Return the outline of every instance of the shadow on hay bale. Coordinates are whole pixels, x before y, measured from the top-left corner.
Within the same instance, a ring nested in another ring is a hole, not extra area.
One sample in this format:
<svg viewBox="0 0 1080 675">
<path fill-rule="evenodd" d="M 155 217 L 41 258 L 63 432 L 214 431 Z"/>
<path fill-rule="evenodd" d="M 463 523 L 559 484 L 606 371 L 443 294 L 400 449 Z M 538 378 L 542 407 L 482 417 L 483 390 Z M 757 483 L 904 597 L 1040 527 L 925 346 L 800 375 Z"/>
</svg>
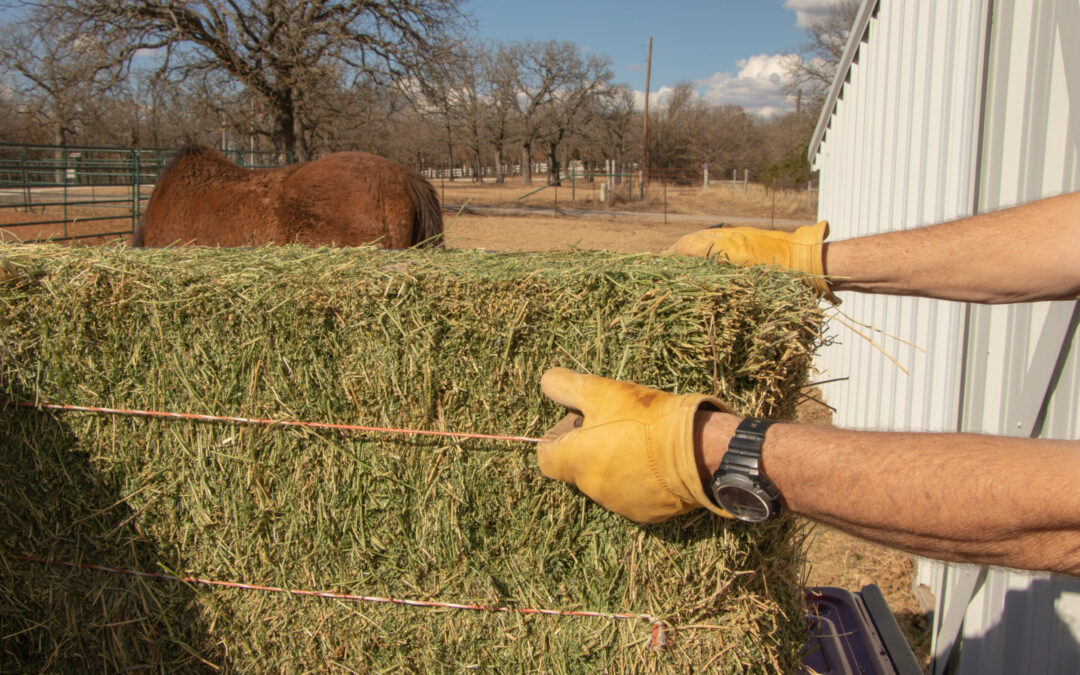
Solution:
<svg viewBox="0 0 1080 675">
<path fill-rule="evenodd" d="M 110 474 L 107 467 L 93 467 L 71 428 L 52 413 L 0 406 L 0 510 L 4 515 L 0 564 L 0 672 L 60 672 L 117 671 L 142 668 L 189 671 L 206 667 L 196 653 L 224 666 L 224 657 L 198 614 L 196 592 L 183 585 L 17 560 L 10 555 L 44 555 L 56 561 L 87 562 L 117 568 L 157 570 L 171 558 L 140 535 L 128 506 L 120 497 L 119 476 Z M 0 379 L 0 398 L 32 400 L 25 387 Z"/>
</svg>

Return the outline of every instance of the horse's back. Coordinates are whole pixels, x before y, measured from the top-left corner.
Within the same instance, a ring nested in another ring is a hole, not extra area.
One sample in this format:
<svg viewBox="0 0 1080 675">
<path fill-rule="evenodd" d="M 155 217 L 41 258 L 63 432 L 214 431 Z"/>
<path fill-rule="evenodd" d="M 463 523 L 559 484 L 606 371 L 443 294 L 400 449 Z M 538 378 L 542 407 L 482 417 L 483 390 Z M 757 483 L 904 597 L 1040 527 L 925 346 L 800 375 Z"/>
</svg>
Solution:
<svg viewBox="0 0 1080 675">
<path fill-rule="evenodd" d="M 242 169 L 211 148 L 194 147 L 185 149 L 158 181 L 135 241 L 147 246 L 164 246 L 172 243 L 229 246 L 253 246 L 271 243 L 351 246 L 374 244 L 389 248 L 405 248 L 426 239 L 437 241 L 442 232 L 441 208 L 429 182 L 403 165 L 369 153 L 357 152 L 335 153 L 317 161 L 266 170 Z"/>
<path fill-rule="evenodd" d="M 230 246 L 258 245 L 272 241 L 266 228 L 275 217 L 277 195 L 281 182 L 295 167 L 270 170 L 254 170 L 240 167 L 215 150 L 202 146 L 188 146 L 161 175 L 153 192 L 136 239 L 143 245 L 151 247 L 168 245 L 173 243 Z"/>
<path fill-rule="evenodd" d="M 399 163 L 365 152 L 340 152 L 303 165 L 282 183 L 282 225 L 289 240 L 310 243 L 352 246 L 374 243 L 387 248 L 406 248 L 413 244 L 412 233 L 418 210 L 407 187 L 411 171 Z"/>
</svg>

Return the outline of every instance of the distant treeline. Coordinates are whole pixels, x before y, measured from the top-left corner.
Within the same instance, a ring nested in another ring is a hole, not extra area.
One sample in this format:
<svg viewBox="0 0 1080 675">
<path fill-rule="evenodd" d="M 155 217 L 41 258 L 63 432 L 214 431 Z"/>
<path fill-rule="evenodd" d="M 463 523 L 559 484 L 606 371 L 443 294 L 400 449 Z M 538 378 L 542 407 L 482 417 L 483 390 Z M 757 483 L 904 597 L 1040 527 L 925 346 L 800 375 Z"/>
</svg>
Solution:
<svg viewBox="0 0 1080 675">
<path fill-rule="evenodd" d="M 351 148 L 368 151 L 423 169 L 459 169 L 460 175 L 504 177 L 501 167 L 515 167 L 529 180 L 531 167 L 540 162 L 553 176 L 574 161 L 593 168 L 614 159 L 618 166 L 639 168 L 643 155 L 643 115 L 629 86 L 615 82 L 608 58 L 567 42 L 481 43 L 459 37 L 468 34 L 456 2 L 433 0 L 380 2 L 379 14 L 365 14 L 367 3 L 330 2 L 341 10 L 334 22 L 302 11 L 306 3 L 170 2 L 169 14 L 159 14 L 161 2 L 116 3 L 100 0 L 60 0 L 22 14 L 0 27 L 0 56 L 6 64 L 0 96 L 0 142 L 137 147 L 177 147 L 194 141 L 228 150 L 287 150 L 301 160 Z M 799 183 L 811 178 L 804 152 L 816 117 L 804 111 L 764 120 L 735 105 L 715 105 L 700 99 L 685 81 L 663 100 L 650 102 L 648 163 L 650 170 L 691 169 L 707 163 L 714 176 L 750 170 L 750 178 Z"/>
</svg>

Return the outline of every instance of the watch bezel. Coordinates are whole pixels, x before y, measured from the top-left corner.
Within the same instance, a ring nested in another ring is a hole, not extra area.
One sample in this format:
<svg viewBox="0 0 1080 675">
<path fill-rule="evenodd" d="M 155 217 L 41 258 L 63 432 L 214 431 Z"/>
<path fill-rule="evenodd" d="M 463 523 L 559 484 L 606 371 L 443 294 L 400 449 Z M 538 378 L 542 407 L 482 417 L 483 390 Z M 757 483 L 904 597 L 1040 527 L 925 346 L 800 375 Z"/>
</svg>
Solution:
<svg viewBox="0 0 1080 675">
<path fill-rule="evenodd" d="M 771 519 L 778 513 L 778 509 L 775 505 L 775 498 L 748 478 L 744 476 L 728 474 L 716 482 L 713 487 L 713 493 L 718 505 L 739 521 L 751 523 L 760 523 Z M 751 507 L 754 511 L 748 510 L 744 501 L 737 502 L 727 497 L 734 491 L 752 497 L 756 502 L 755 507 Z"/>
</svg>

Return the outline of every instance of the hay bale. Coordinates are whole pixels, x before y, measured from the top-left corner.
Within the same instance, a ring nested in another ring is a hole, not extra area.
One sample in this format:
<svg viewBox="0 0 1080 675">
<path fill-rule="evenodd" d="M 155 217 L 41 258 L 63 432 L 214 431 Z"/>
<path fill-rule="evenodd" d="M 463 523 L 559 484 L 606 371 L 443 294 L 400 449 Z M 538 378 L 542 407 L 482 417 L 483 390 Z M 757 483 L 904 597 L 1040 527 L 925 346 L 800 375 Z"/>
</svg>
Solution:
<svg viewBox="0 0 1080 675">
<path fill-rule="evenodd" d="M 531 444 L 373 435 L 38 411 L 0 408 L 0 512 L 4 512 L 0 563 L 0 661 L 15 669 L 224 668 L 261 671 L 497 668 L 501 671 L 652 671 L 709 666 L 723 672 L 792 671 L 802 639 L 800 553 L 791 519 L 758 528 L 724 522 L 702 512 L 664 525 L 641 527 L 603 510 L 568 486 L 541 477 Z M 538 380 L 544 369 L 559 365 L 676 391 L 716 393 L 747 414 L 789 416 L 806 376 L 821 317 L 803 285 L 783 274 L 680 259 L 579 252 L 524 255 L 302 248 L 137 250 L 0 245 L 13 273 L 0 282 L 0 396 L 45 402 L 537 436 L 564 413 L 540 395 Z M 269 585 L 421 600 L 650 614 L 679 629 L 673 648 L 650 648 L 648 622 L 414 608 L 216 588 L 29 563 L 10 554 Z"/>
</svg>

